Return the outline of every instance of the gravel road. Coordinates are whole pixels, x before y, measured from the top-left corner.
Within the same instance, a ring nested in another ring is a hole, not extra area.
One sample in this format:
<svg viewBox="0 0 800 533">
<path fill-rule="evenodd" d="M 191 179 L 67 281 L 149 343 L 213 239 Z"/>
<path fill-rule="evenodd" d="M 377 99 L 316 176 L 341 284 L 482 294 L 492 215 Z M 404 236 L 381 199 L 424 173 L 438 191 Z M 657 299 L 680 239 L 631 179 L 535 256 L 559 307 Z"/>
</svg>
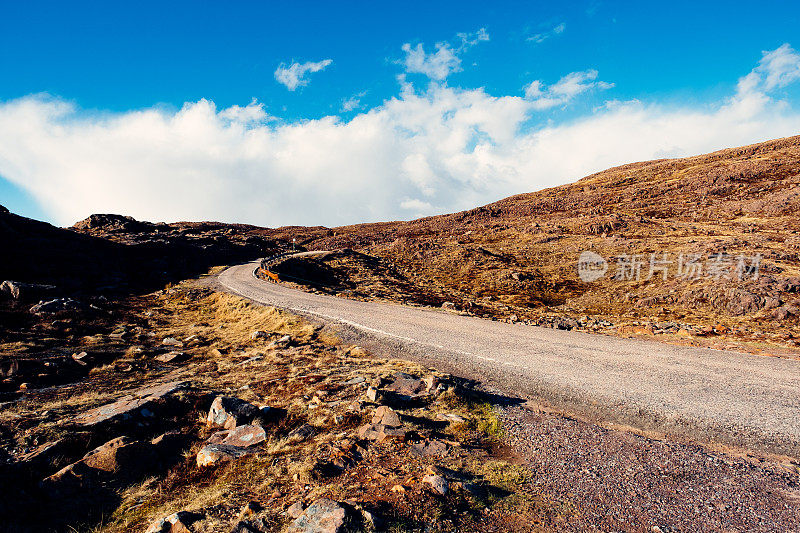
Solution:
<svg viewBox="0 0 800 533">
<path fill-rule="evenodd" d="M 410 307 L 387 303 L 357 301 L 310 293 L 256 279 L 252 274 L 256 263 L 230 267 L 217 277 L 224 288 L 252 300 L 338 324 L 356 337 L 390 347 L 396 356 L 414 359 L 453 374 L 481 381 L 486 386 L 513 397 L 542 398 L 557 406 L 569 408 L 615 421 L 675 433 L 682 433 L 797 456 L 800 444 L 800 361 L 715 350 L 676 346 L 653 342 L 495 322 L 434 309 Z"/>
</svg>

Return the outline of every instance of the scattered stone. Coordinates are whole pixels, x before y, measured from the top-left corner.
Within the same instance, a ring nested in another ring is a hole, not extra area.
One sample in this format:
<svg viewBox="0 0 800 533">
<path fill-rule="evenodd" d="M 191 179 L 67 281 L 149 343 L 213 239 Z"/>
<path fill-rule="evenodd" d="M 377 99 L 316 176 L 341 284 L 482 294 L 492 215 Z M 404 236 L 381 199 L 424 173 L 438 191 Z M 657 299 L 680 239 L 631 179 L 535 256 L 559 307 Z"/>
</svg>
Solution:
<svg viewBox="0 0 800 533">
<path fill-rule="evenodd" d="M 274 341 L 270 343 L 270 347 L 279 348 L 284 348 L 289 347 L 292 342 L 292 337 L 287 334 Z"/>
<path fill-rule="evenodd" d="M 218 348 L 213 348 L 209 350 L 208 355 L 212 357 L 222 357 L 224 354 L 223 350 L 222 350 Z"/>
<path fill-rule="evenodd" d="M 464 418 L 456 414 L 446 413 L 441 413 L 437 414 L 437 419 L 438 419 L 447 421 L 451 423 L 462 423 L 466 421 Z"/>
<path fill-rule="evenodd" d="M 261 504 L 256 501 L 250 501 L 245 505 L 240 513 L 239 518 L 246 518 L 250 517 L 264 509 Z"/>
<path fill-rule="evenodd" d="M 444 442 L 440 440 L 427 440 L 427 439 L 420 442 L 412 444 L 410 448 L 413 454 L 425 457 L 437 456 L 441 456 L 446 454 L 449 446 Z"/>
<path fill-rule="evenodd" d="M 368 400 L 380 403 L 383 395 L 379 390 L 372 386 L 370 386 L 367 390 L 365 394 Z"/>
<path fill-rule="evenodd" d="M 384 390 L 410 397 L 414 397 L 427 394 L 429 388 L 425 381 L 407 373 L 397 372 L 392 375 L 392 381 L 384 387 Z"/>
<path fill-rule="evenodd" d="M 82 366 L 87 366 L 88 364 L 88 356 L 87 352 L 83 351 L 85 352 L 75 353 L 71 356 L 74 361 Z"/>
<path fill-rule="evenodd" d="M 196 458 L 198 467 L 210 466 L 221 462 L 230 461 L 253 454 L 258 450 L 254 447 L 244 447 L 221 444 L 206 444 L 198 453 Z"/>
<path fill-rule="evenodd" d="M 394 428 L 382 425 L 383 424 L 367 424 L 358 428 L 358 434 L 359 438 L 377 442 L 382 442 L 389 439 L 398 439 L 402 440 L 406 438 L 407 432 L 401 428 Z"/>
<path fill-rule="evenodd" d="M 297 518 L 290 524 L 288 531 L 292 533 L 343 533 L 346 529 L 347 524 L 350 514 L 346 508 L 337 502 L 326 498 L 321 498 L 313 503 Z"/>
<path fill-rule="evenodd" d="M 81 311 L 87 309 L 86 305 L 70 298 L 59 298 L 47 301 L 43 301 L 31 307 L 30 312 L 37 314 L 53 314 L 68 311 Z"/>
<path fill-rule="evenodd" d="M 162 340 L 162 345 L 167 346 L 177 347 L 179 348 L 184 346 L 183 342 L 182 342 L 177 339 L 173 337 L 167 337 Z"/>
<path fill-rule="evenodd" d="M 259 519 L 255 521 L 249 521 L 241 520 L 235 525 L 231 531 L 231 533 L 261 533 L 262 531 L 263 522 Z"/>
<path fill-rule="evenodd" d="M 218 427 L 226 429 L 232 429 L 238 426 L 252 422 L 260 413 L 259 409 L 255 405 L 235 397 L 219 396 L 213 401 L 207 417 L 206 423 L 208 427 Z"/>
<path fill-rule="evenodd" d="M 402 423 L 396 411 L 386 406 L 381 406 L 376 409 L 372 419 L 372 424 L 381 424 L 388 427 L 397 428 L 402 426 Z"/>
<path fill-rule="evenodd" d="M 135 414 L 142 414 L 146 411 L 152 412 L 150 408 L 154 402 L 171 394 L 185 387 L 188 382 L 178 381 L 160 383 L 141 388 L 115 402 L 89 410 L 75 417 L 74 422 L 84 426 L 93 426 L 114 419 L 129 418 Z"/>
<path fill-rule="evenodd" d="M 154 359 L 164 363 L 178 363 L 184 361 L 188 358 L 184 352 L 174 351 L 166 353 L 157 355 Z"/>
<path fill-rule="evenodd" d="M 435 492 L 441 495 L 446 495 L 449 489 L 449 485 L 446 479 L 436 474 L 429 474 L 423 477 L 422 482 L 429 485 L 433 490 Z"/>
<path fill-rule="evenodd" d="M 288 434 L 289 440 L 298 441 L 302 441 L 306 440 L 315 434 L 317 430 L 314 426 L 306 423 L 295 429 Z"/>
<path fill-rule="evenodd" d="M 187 526 L 203 517 L 203 514 L 185 511 L 180 511 L 156 521 L 148 527 L 145 533 L 186 533 L 191 531 Z"/>
<path fill-rule="evenodd" d="M 240 447 L 247 447 L 256 445 L 266 441 L 266 432 L 261 426 L 255 425 L 242 425 L 233 429 L 216 432 L 209 438 L 208 443 L 213 444 L 222 444 Z"/>
</svg>

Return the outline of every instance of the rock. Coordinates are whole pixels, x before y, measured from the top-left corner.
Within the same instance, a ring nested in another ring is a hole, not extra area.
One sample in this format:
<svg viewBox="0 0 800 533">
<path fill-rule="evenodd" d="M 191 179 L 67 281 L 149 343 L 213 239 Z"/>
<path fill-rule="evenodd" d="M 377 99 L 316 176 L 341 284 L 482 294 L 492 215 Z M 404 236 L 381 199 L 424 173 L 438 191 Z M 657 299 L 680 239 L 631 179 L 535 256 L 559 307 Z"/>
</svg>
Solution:
<svg viewBox="0 0 800 533">
<path fill-rule="evenodd" d="M 315 434 L 317 430 L 314 426 L 306 423 L 291 431 L 288 435 L 289 440 L 297 441 L 297 442 L 306 440 Z"/>
<path fill-rule="evenodd" d="M 321 498 L 313 503 L 297 518 L 289 525 L 288 531 L 292 533 L 342 533 L 347 531 L 347 526 L 350 516 L 349 510 L 337 502 L 326 498 Z"/>
<path fill-rule="evenodd" d="M 255 521 L 248 521 L 242 520 L 238 522 L 234 526 L 231 530 L 231 533 L 260 533 L 264 530 L 259 526 L 263 526 L 263 521 L 259 519 Z"/>
<path fill-rule="evenodd" d="M 211 357 L 215 358 L 222 357 L 224 354 L 223 350 L 222 350 L 218 348 L 213 348 L 209 350 L 208 355 Z"/>
<path fill-rule="evenodd" d="M 462 423 L 466 421 L 464 418 L 456 414 L 446 413 L 441 413 L 437 414 L 437 419 L 438 419 L 447 421 L 451 423 Z"/>
<path fill-rule="evenodd" d="M 250 336 L 252 340 L 261 339 L 267 339 L 270 337 L 270 333 L 266 331 L 261 330 L 257 330 L 252 332 Z"/>
<path fill-rule="evenodd" d="M 177 347 L 183 347 L 184 343 L 173 337 L 167 337 L 162 340 L 162 345 L 166 346 Z"/>
<path fill-rule="evenodd" d="M 427 393 L 428 387 L 426 383 L 421 379 L 409 374 L 401 372 L 397 372 L 392 375 L 392 381 L 384 387 L 384 390 L 411 397 L 422 395 Z"/>
<path fill-rule="evenodd" d="M 13 299 L 18 300 L 26 299 L 31 300 L 42 296 L 55 290 L 56 286 L 51 285 L 23 283 L 18 281 L 4 280 L 0 286 L 0 294 L 4 295 Z"/>
<path fill-rule="evenodd" d="M 441 476 L 434 474 L 430 474 L 423 477 L 422 482 L 429 485 L 433 491 L 441 495 L 445 495 L 449 491 L 449 486 L 447 480 Z"/>
<path fill-rule="evenodd" d="M 71 356 L 74 361 L 82 366 L 87 366 L 88 364 L 88 360 L 89 358 L 87 352 L 83 351 L 85 352 L 75 353 Z"/>
<path fill-rule="evenodd" d="M 197 454 L 196 460 L 199 467 L 204 467 L 216 464 L 220 462 L 229 461 L 254 454 L 258 449 L 254 447 L 244 447 L 221 444 L 206 444 Z"/>
<path fill-rule="evenodd" d="M 381 401 L 382 395 L 380 391 L 374 387 L 370 386 L 367 390 L 365 394 L 368 400 L 379 403 Z"/>
<path fill-rule="evenodd" d="M 132 479 L 153 463 L 155 456 L 155 450 L 151 443 L 135 441 L 131 441 L 126 437 L 122 436 L 111 440 L 92 450 L 79 460 L 65 467 L 42 481 L 42 485 L 45 489 L 58 494 L 66 493 L 81 489 L 86 489 L 105 479 L 116 478 Z"/>
<path fill-rule="evenodd" d="M 31 307 L 30 312 L 37 314 L 52 314 L 70 311 L 81 311 L 87 309 L 86 305 L 70 298 L 60 298 L 41 302 Z"/>
<path fill-rule="evenodd" d="M 446 454 L 448 448 L 447 444 L 439 440 L 425 440 L 411 445 L 410 449 L 414 454 L 425 457 L 436 456 L 441 456 Z"/>
<path fill-rule="evenodd" d="M 445 310 L 449 310 L 452 311 L 456 310 L 456 305 L 452 302 L 446 301 L 441 304 L 441 308 Z"/>
<path fill-rule="evenodd" d="M 188 382 L 178 381 L 160 383 L 141 388 L 115 402 L 89 410 L 75 417 L 74 421 L 78 424 L 85 426 L 92 426 L 115 419 L 128 418 L 138 414 L 144 416 L 148 412 L 152 415 L 152 407 L 155 402 L 185 387 Z"/>
<path fill-rule="evenodd" d="M 247 447 L 256 445 L 266 441 L 266 432 L 261 426 L 255 425 L 242 425 L 233 429 L 217 432 L 209 438 L 208 443 L 213 444 L 222 444 L 240 447 Z"/>
<path fill-rule="evenodd" d="M 172 351 L 167 353 L 157 355 L 154 359 L 164 363 L 178 363 L 184 361 L 188 358 L 185 353 L 176 351 Z"/>
<path fill-rule="evenodd" d="M 302 500 L 298 500 L 298 501 L 291 505 L 286 511 L 287 515 L 294 519 L 298 518 L 305 510 L 305 506 Z"/>
<path fill-rule="evenodd" d="M 372 424 L 381 424 L 388 427 L 397 428 L 401 427 L 402 423 L 396 411 L 386 406 L 380 406 L 375 411 L 372 418 Z"/>
<path fill-rule="evenodd" d="M 367 424 L 358 428 L 358 434 L 359 438 L 378 442 L 382 442 L 389 439 L 397 439 L 404 440 L 408 433 L 402 428 L 395 428 L 386 426 L 382 424 Z"/>
<path fill-rule="evenodd" d="M 206 424 L 209 427 L 218 427 L 226 429 L 232 429 L 239 425 L 250 423 L 261 413 L 255 405 L 235 397 L 219 396 L 213 401 L 207 417 Z"/>
<path fill-rule="evenodd" d="M 186 533 L 191 531 L 187 526 L 203 517 L 203 514 L 185 511 L 180 511 L 156 521 L 148 527 L 145 533 Z"/>
<path fill-rule="evenodd" d="M 285 348 L 289 346 L 292 342 L 292 337 L 289 335 L 285 335 L 269 344 L 271 347 L 280 348 Z"/>
</svg>

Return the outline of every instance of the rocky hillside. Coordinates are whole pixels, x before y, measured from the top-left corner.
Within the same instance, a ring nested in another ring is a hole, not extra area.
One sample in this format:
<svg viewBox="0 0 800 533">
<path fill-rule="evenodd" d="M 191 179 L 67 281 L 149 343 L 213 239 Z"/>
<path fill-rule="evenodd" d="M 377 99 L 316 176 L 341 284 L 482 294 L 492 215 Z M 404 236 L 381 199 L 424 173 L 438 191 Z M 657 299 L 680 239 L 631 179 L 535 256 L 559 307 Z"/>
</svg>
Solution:
<svg viewBox="0 0 800 533">
<path fill-rule="evenodd" d="M 17 282 L 53 285 L 52 294 L 71 295 L 77 291 L 94 292 L 98 290 L 115 292 L 159 288 L 166 282 L 179 280 L 206 272 L 210 266 L 252 259 L 271 253 L 280 243 L 250 233 L 243 227 L 202 223 L 170 225 L 136 221 L 119 215 L 93 215 L 69 229 L 58 228 L 46 223 L 18 216 L 0 207 L 0 242 L 6 252 L 0 267 L 0 280 L 12 280 Z"/>
<path fill-rule="evenodd" d="M 797 327 L 800 310 L 800 136 L 693 157 L 629 164 L 591 175 L 571 184 L 508 198 L 470 211 L 403 222 L 340 227 L 329 231 L 303 230 L 307 249 L 350 249 L 386 260 L 415 285 L 444 294 L 461 310 L 563 327 L 691 336 L 739 333 L 752 341 L 793 345 L 800 332 Z M 580 278 L 578 264 L 583 251 L 592 251 L 606 261 L 604 277 L 588 282 Z M 280 230 L 275 235 L 287 236 L 293 232 Z"/>
</svg>

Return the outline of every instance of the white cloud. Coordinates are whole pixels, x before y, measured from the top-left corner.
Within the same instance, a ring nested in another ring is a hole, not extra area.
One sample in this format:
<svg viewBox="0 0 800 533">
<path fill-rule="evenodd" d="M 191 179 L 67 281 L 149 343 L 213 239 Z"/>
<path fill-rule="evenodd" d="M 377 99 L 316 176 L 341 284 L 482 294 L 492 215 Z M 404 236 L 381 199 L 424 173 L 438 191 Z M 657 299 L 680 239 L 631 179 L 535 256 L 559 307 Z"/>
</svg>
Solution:
<svg viewBox="0 0 800 533">
<path fill-rule="evenodd" d="M 456 36 L 461 42 L 455 47 L 445 42 L 436 43 L 434 52 L 427 53 L 422 42 L 412 47 L 410 43 L 402 44 L 402 49 L 405 53 L 404 64 L 406 72 L 423 74 L 431 79 L 440 81 L 445 79 L 452 73 L 461 71 L 461 60 L 459 55 L 480 42 L 488 41 L 490 38 L 484 27 L 473 33 L 460 33 Z"/>
<path fill-rule="evenodd" d="M 310 81 L 308 78 L 309 74 L 321 71 L 327 67 L 332 63 L 332 59 L 326 59 L 316 62 L 307 62 L 303 63 L 293 62 L 287 66 L 282 63 L 276 70 L 274 74 L 277 81 L 285 86 L 291 91 L 297 90 L 296 88 L 308 85 Z"/>
<path fill-rule="evenodd" d="M 404 61 L 406 72 L 423 74 L 434 80 L 443 80 L 452 73 L 460 71 L 461 60 L 447 43 L 436 43 L 436 52 L 426 53 L 422 43 L 419 43 L 414 47 L 407 43 L 402 46 L 402 50 L 405 52 L 406 56 Z"/>
<path fill-rule="evenodd" d="M 567 74 L 561 78 L 554 84 L 547 87 L 539 80 L 534 80 L 524 88 L 525 97 L 531 101 L 535 109 L 542 110 L 568 103 L 577 96 L 585 92 L 596 89 L 603 90 L 612 88 L 615 84 L 602 81 L 595 81 L 598 75 L 597 70 L 587 70 Z"/>
<path fill-rule="evenodd" d="M 480 28 L 478 31 L 470 33 L 458 33 L 457 37 L 462 41 L 458 51 L 463 51 L 482 42 L 491 40 L 490 37 L 485 28 Z"/>
<path fill-rule="evenodd" d="M 343 100 L 339 111 L 347 113 L 354 111 L 363 107 L 361 103 L 361 99 L 367 94 L 367 91 L 363 91 Z"/>
<path fill-rule="evenodd" d="M 0 103 L 0 174 L 32 194 L 57 223 L 70 224 L 95 212 L 115 212 L 150 220 L 223 220 L 275 226 L 290 224 L 338 224 L 397 219 L 470 208 L 513 194 L 564 183 L 617 164 L 660 157 L 689 155 L 799 133 L 800 115 L 769 91 L 781 84 L 767 82 L 776 70 L 761 65 L 739 81 L 739 90 L 726 99 L 696 107 L 673 107 L 637 102 L 613 102 L 569 123 L 531 126 L 539 105 L 537 97 L 493 96 L 480 89 L 466 90 L 434 84 L 421 91 L 406 82 L 398 96 L 345 122 L 336 116 L 293 123 L 272 122 L 257 102 L 241 108 L 218 109 L 208 100 L 193 101 L 174 113 L 158 108 L 100 115 L 60 100 L 34 96 Z M 548 96 L 572 97 L 596 77 L 566 77 L 552 86 L 535 88 Z M 769 51 L 762 64 L 771 65 Z"/>
<path fill-rule="evenodd" d="M 527 38 L 527 40 L 539 44 L 552 37 L 562 34 L 566 29 L 566 22 L 561 22 L 549 30 L 545 32 L 539 33 Z"/>
<path fill-rule="evenodd" d="M 760 88 L 765 91 L 769 91 L 779 88 L 783 88 L 796 81 L 800 80 L 800 56 L 787 42 L 775 50 L 764 52 L 758 66 L 752 71 L 750 75 L 745 77 L 740 85 L 740 89 L 749 90 Z"/>
</svg>

